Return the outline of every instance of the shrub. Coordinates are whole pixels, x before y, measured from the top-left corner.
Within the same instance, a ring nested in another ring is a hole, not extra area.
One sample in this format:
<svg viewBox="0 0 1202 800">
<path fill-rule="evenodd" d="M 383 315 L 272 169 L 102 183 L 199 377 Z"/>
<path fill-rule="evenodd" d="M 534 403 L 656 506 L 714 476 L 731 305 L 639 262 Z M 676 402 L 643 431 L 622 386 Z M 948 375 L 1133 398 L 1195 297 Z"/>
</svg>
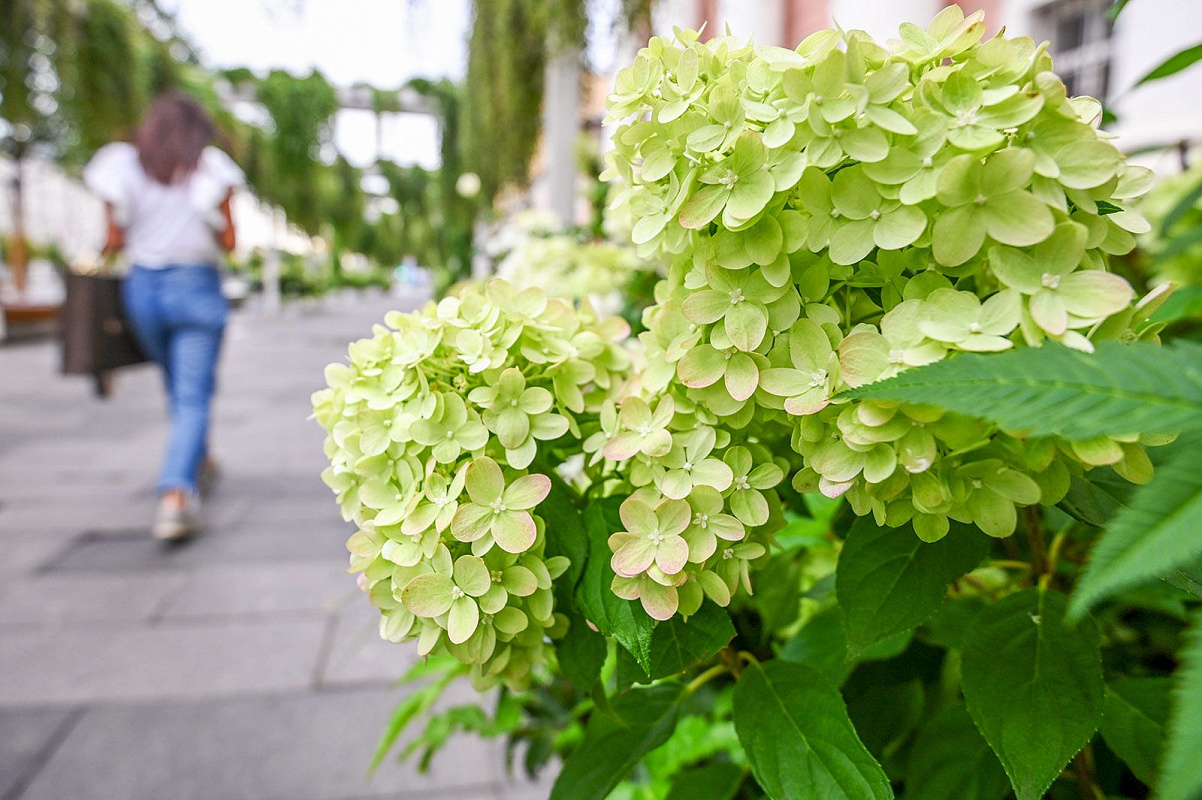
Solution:
<svg viewBox="0 0 1202 800">
<path fill-rule="evenodd" d="M 1153 479 L 1149 447 L 1202 427 L 1202 384 L 1195 347 L 1158 348 L 1150 316 L 1164 293 L 1141 300 L 1107 265 L 1147 224 L 1124 204 L 1151 183 L 1096 130 L 1097 101 L 1067 97 L 1044 49 L 1027 38 L 982 40 L 982 22 L 950 6 L 925 31 L 909 24 L 887 50 L 859 32 L 818 32 L 792 51 L 679 32 L 674 40 L 655 38 L 619 76 L 609 107 L 618 127 L 609 172 L 641 253 L 671 263 L 636 341 L 622 342 L 625 324 L 498 280 L 410 315 L 394 314 L 327 372 L 328 387 L 313 398 L 332 464 L 324 476 L 359 529 L 348 545 L 389 640 L 413 639 L 445 678 L 468 671 L 478 688 L 504 685 L 495 715 L 456 709 L 434 717 L 412 747 L 432 752 L 456 728 L 526 740 L 528 769 L 566 754 L 552 798 L 604 798 L 641 762 L 640 781 L 617 790 L 631 797 L 733 796 L 888 798 L 901 786 L 909 797 L 1042 797 L 1071 759 L 1082 795 L 1160 781 L 1165 798 L 1188 798 L 1202 781 L 1189 756 L 1202 723 L 1196 697 L 1202 653 L 1191 652 L 1167 757 L 1160 761 L 1169 671 L 1181 655 L 1187 613 L 1198 595 L 1200 482 L 1182 442 L 1164 450 L 1162 477 L 1132 496 L 1128 487 Z M 377 758 L 437 694 L 423 688 L 402 705 Z M 1159 636 L 1123 614 L 1152 604 Z"/>
</svg>

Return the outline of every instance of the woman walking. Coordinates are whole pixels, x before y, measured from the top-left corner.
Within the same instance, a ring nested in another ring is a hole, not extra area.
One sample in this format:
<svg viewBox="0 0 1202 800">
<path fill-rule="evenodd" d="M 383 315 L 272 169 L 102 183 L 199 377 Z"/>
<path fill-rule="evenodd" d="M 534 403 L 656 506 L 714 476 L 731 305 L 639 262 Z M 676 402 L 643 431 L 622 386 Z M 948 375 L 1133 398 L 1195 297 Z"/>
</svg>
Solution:
<svg viewBox="0 0 1202 800">
<path fill-rule="evenodd" d="M 125 310 L 146 353 L 162 368 L 170 412 L 170 435 L 158 483 L 160 503 L 152 531 L 157 538 L 173 540 L 195 533 L 198 491 L 202 478 L 214 470 L 208 455 L 208 435 L 217 364 L 228 310 L 217 266 L 222 253 L 234 249 L 235 235 L 230 206 L 233 190 L 244 182 L 242 172 L 224 152 L 210 145 L 216 130 L 212 119 L 196 99 L 173 91 L 158 97 L 139 128 L 134 143 L 111 143 L 100 150 L 84 171 L 85 182 L 106 204 L 107 224 L 106 254 L 124 250 L 132 268 L 123 285 Z"/>
</svg>

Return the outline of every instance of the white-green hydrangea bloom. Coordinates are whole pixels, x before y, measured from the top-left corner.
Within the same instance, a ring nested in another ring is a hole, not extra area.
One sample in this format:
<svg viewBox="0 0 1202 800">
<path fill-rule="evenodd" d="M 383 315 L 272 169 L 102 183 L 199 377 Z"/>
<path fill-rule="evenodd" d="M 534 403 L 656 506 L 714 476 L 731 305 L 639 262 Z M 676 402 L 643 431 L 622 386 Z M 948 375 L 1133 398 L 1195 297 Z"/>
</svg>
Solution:
<svg viewBox="0 0 1202 800">
<path fill-rule="evenodd" d="M 669 265 L 635 343 L 620 320 L 602 319 L 588 300 L 573 304 L 500 281 L 465 289 L 413 315 L 394 314 L 350 350 L 350 363 L 327 369 L 328 388 L 314 395 L 315 416 L 327 431 L 325 480 L 358 530 L 348 543 L 352 569 L 382 614 L 381 633 L 391 641 L 416 640 L 419 653 L 446 652 L 470 665 L 476 683 L 521 685 L 567 623 L 554 610 L 553 582 L 570 565 L 546 554 L 550 529 L 539 510 L 555 479 L 570 480 L 583 498 L 621 498 L 621 529 L 610 531 L 612 591 L 662 620 L 752 589 L 753 563 L 766 554 L 785 518 L 777 488 L 787 477 L 794 489 L 845 498 L 852 510 L 934 542 L 957 520 L 999 537 L 1014 532 L 1018 507 L 1061 500 L 1074 473 L 1107 468 L 1132 481 L 1149 480 L 1152 471 L 1139 436 L 1077 441 L 1037 439 L 928 407 L 846 399 L 845 390 L 965 352 L 991 352 L 1054 341 L 1088 350 L 1098 339 L 1155 337 L 1148 319 L 1162 295 L 1133 304 L 1132 287 L 1107 269 L 1109 256 L 1129 251 L 1145 223 L 1128 205 L 1149 183 L 1097 129 L 1100 106 L 1089 98 L 1068 98 L 1044 48 L 1025 38 L 982 40 L 984 26 L 952 5 L 926 31 L 910 24 L 885 48 L 858 31 L 815 33 L 795 49 L 755 47 L 727 35 L 702 43 L 692 31 L 653 40 L 617 79 L 608 119 L 619 124 L 609 162 L 617 214 L 630 221 L 636 251 Z"/>
<path fill-rule="evenodd" d="M 628 329 L 621 320 L 598 317 L 587 302 L 576 306 L 533 289 L 517 290 L 500 280 L 479 288 L 471 287 L 413 314 L 391 313 L 371 337 L 350 345 L 350 364 L 331 365 L 326 372 L 328 387 L 314 395 L 315 416 L 327 431 L 326 450 L 332 465 L 322 476 L 336 493 L 345 517 L 360 527 L 348 542 L 352 571 L 360 572 L 361 586 L 382 612 L 381 635 L 391 641 L 417 640 L 419 653 L 447 652 L 469 665 L 477 685 L 522 684 L 532 667 L 548 660 L 548 636 L 563 634 L 565 619 L 555 614 L 552 583 L 569 565 L 565 558 L 545 556 L 547 532 L 538 510 L 551 488 L 550 471 L 559 465 L 544 450 L 551 441 L 599 434 L 602 411 L 630 377 L 630 355 L 622 345 Z"/>
<path fill-rule="evenodd" d="M 722 508 L 760 540 L 713 551 L 727 560 L 699 572 L 719 576 L 732 590 L 744 580 L 744 564 L 729 562 L 769 542 L 775 482 L 790 474 L 795 488 L 846 497 L 856 512 L 893 526 L 911 522 L 928 541 L 946 534 L 949 519 L 973 523 L 995 537 L 1014 532 L 1017 506 L 1059 501 L 1073 472 L 1120 463 L 1136 477 L 1146 474 L 1138 441 L 1034 442 L 937 409 L 848 401 L 840 392 L 963 352 L 994 352 L 1053 340 L 1086 350 L 1100 338 L 1132 338 L 1147 326 L 1131 305 L 1135 294 L 1123 278 L 1107 271 L 1108 256 L 1128 251 L 1145 224 L 1127 204 L 1147 188 L 1146 171 L 1124 165 L 1121 153 L 1097 129 L 1101 106 L 1090 98 L 1068 98 L 1044 47 L 1027 38 L 983 40 L 982 18 L 950 5 L 925 31 L 909 24 L 884 48 L 859 31 L 819 31 L 791 51 L 720 36 L 703 43 L 691 31 L 653 40 L 620 76 L 608 119 L 620 123 L 609 162 L 621 210 L 633 218 L 639 251 L 671 263 L 641 337 L 648 359 L 647 399 L 672 397 L 677 411 L 668 431 L 679 440 L 698 424 L 714 430 L 720 447 L 731 436 L 724 458 L 734 475 Z M 660 611 L 704 579 L 664 581 L 653 567 L 614 584 L 624 597 L 649 592 Z M 662 461 L 680 462 L 681 447 L 667 455 L 643 453 L 632 459 L 631 474 L 662 469 L 681 483 L 658 484 L 657 498 L 679 498 L 689 486 Z M 760 468 L 780 473 L 758 490 L 741 454 L 745 444 Z M 681 63 L 687 64 L 687 92 L 668 86 Z M 707 553 L 712 540 L 690 528 L 683 537 Z"/>
</svg>

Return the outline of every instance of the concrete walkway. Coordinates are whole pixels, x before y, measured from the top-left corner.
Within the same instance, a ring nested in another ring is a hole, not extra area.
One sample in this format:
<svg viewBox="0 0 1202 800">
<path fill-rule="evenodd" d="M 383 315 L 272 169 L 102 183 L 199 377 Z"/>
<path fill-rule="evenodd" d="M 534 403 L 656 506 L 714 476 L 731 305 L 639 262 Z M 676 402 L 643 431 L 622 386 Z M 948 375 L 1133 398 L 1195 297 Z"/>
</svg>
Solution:
<svg viewBox="0 0 1202 800">
<path fill-rule="evenodd" d="M 394 681 L 413 662 L 413 648 L 383 643 L 375 633 L 375 614 L 345 571 L 344 541 L 351 531 L 318 476 L 324 464 L 321 430 L 307 418 L 309 394 L 321 384 L 323 364 L 344 357 L 346 345 L 403 300 L 376 301 L 304 311 L 291 307 L 279 319 L 243 312 L 230 321 L 215 427 L 215 451 L 223 466 L 223 480 L 204 509 L 205 535 L 182 547 L 165 547 L 149 538 L 154 479 L 166 432 L 158 377 L 150 367 L 125 371 L 109 401 L 94 399 L 87 380 L 57 375 L 57 348 L 52 341 L 0 348 L 0 800 L 348 800 L 421 797 L 472 800 L 534 800 L 546 789 L 507 780 L 501 744 L 456 738 L 425 776 L 409 765 L 387 761 L 369 782 L 366 767 L 382 730 L 402 692 Z M 455 701 L 474 696 L 462 686 Z"/>
</svg>

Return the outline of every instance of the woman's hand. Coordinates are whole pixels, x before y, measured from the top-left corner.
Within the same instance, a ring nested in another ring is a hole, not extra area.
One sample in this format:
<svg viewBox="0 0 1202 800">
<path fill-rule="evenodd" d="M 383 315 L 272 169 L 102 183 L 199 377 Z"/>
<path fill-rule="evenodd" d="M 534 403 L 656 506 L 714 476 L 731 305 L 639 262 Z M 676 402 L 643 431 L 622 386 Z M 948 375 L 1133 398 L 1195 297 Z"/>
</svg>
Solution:
<svg viewBox="0 0 1202 800">
<path fill-rule="evenodd" d="M 230 252 L 234 249 L 236 242 L 236 236 L 234 224 L 232 218 L 231 202 L 233 194 L 232 189 L 222 202 L 218 209 L 225 222 L 224 228 L 216 232 L 217 242 L 224 252 Z"/>
<path fill-rule="evenodd" d="M 118 225 L 115 206 L 111 203 L 106 203 L 106 239 L 102 253 L 106 258 L 120 252 L 125 247 L 125 232 L 123 227 Z"/>
</svg>

